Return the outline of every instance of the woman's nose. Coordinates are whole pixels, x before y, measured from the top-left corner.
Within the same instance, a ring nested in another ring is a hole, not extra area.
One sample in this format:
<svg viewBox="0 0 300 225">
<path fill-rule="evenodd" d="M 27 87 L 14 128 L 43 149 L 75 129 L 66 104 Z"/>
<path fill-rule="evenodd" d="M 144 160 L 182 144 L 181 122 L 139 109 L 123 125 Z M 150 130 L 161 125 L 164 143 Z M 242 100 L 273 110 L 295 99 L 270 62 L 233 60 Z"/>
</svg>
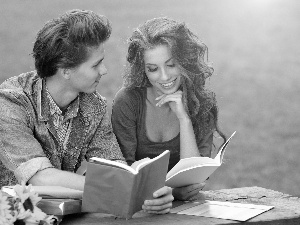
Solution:
<svg viewBox="0 0 300 225">
<path fill-rule="evenodd" d="M 161 79 L 164 80 L 168 80 L 169 79 L 169 75 L 167 71 L 163 68 L 161 70 Z"/>
</svg>

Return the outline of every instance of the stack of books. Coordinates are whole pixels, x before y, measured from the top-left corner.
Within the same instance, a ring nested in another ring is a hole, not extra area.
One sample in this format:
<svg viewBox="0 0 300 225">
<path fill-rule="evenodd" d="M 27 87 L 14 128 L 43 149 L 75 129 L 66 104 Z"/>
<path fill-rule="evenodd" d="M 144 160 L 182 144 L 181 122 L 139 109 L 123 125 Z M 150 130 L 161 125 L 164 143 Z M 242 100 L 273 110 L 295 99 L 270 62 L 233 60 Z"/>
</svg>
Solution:
<svg viewBox="0 0 300 225">
<path fill-rule="evenodd" d="M 37 193 L 39 197 L 43 198 L 37 203 L 37 207 L 41 209 L 45 213 L 49 215 L 61 216 L 76 213 L 80 213 L 81 211 L 82 199 L 83 191 L 67 188 L 59 186 L 32 186 L 32 189 Z M 4 186 L 1 190 L 11 196 L 13 196 L 17 193 L 14 192 L 14 186 Z"/>
</svg>

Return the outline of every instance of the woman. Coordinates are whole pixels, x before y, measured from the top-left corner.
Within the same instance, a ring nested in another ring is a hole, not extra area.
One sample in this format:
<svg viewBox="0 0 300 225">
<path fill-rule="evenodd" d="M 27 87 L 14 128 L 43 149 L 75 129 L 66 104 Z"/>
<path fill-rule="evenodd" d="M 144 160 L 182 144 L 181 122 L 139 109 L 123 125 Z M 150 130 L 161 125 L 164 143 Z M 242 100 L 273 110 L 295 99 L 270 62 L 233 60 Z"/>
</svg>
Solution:
<svg viewBox="0 0 300 225">
<path fill-rule="evenodd" d="M 214 93 L 205 89 L 205 80 L 212 75 L 213 69 L 203 59 L 208 48 L 189 30 L 185 24 L 166 18 L 155 18 L 144 23 L 135 30 L 130 38 L 127 58 L 128 62 L 124 77 L 124 87 L 116 94 L 113 105 L 112 118 L 113 129 L 119 143 L 122 152 L 126 160 L 130 164 L 137 160 L 147 157 L 153 158 L 168 148 L 171 152 L 169 170 L 182 158 L 201 156 L 211 156 L 213 141 L 213 134 L 216 130 L 225 141 L 225 137 L 218 127 L 218 112 Z M 173 194 L 176 199 L 186 200 L 191 199 L 203 188 L 204 184 L 197 184 L 173 189 Z"/>
<path fill-rule="evenodd" d="M 0 168 L 0 185 L 12 185 L 22 181 L 35 185 L 54 185 L 83 190 L 85 181 L 85 177 L 76 173 L 82 161 L 94 156 L 118 161 L 125 162 L 113 132 L 107 110 L 106 100 L 95 90 L 102 76 L 107 74 L 107 70 L 104 64 L 105 53 L 104 44 L 111 34 L 111 26 L 106 17 L 98 15 L 91 11 L 79 10 L 72 10 L 55 19 L 48 21 L 38 33 L 33 48 L 33 55 L 35 62 L 36 71 L 25 73 L 9 79 L 0 85 Z M 173 197 L 169 187 L 164 187 L 154 192 L 154 199 L 145 201 L 144 207 L 148 212 L 159 213 L 165 213 L 169 211 Z"/>
</svg>

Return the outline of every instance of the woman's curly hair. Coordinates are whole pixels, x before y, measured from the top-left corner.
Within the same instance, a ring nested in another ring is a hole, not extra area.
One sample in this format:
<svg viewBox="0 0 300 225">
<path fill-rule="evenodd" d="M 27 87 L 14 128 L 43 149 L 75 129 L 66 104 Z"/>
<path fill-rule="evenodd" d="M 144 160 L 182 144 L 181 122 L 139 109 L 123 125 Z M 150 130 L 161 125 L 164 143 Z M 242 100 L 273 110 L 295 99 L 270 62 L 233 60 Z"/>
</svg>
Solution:
<svg viewBox="0 0 300 225">
<path fill-rule="evenodd" d="M 207 46 L 199 40 L 197 36 L 189 30 L 185 24 L 165 17 L 150 19 L 137 28 L 129 39 L 129 44 L 127 56 L 127 64 L 125 72 L 123 76 L 124 80 L 123 86 L 129 89 L 140 87 L 147 87 L 151 85 L 145 72 L 144 59 L 144 51 L 159 45 L 167 45 L 171 50 L 172 56 L 178 65 L 181 72 L 182 78 L 181 88 L 183 92 L 183 103 L 192 121 L 197 141 L 199 141 L 214 128 L 225 141 L 226 139 L 225 135 L 219 130 L 217 121 L 218 119 L 218 110 L 214 93 L 205 89 L 205 80 L 213 74 L 213 68 L 205 62 L 204 58 L 207 51 Z M 215 126 L 211 126 L 212 118 Z"/>
</svg>

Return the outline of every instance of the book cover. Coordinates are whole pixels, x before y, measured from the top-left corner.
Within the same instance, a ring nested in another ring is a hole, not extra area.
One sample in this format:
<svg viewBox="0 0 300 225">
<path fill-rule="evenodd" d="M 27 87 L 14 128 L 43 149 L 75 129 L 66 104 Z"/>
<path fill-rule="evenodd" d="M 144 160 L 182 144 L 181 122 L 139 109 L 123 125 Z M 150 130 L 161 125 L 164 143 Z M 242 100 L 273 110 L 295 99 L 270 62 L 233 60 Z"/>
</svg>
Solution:
<svg viewBox="0 0 300 225">
<path fill-rule="evenodd" d="M 236 132 L 234 132 L 221 147 L 220 150 L 214 159 L 207 157 L 194 157 L 181 159 L 167 174 L 166 182 L 166 186 L 172 187 L 173 188 L 185 186 L 197 183 L 201 183 L 205 181 L 222 163 L 224 153 L 227 146 L 229 142 Z"/>
<path fill-rule="evenodd" d="M 164 186 L 168 167 L 170 152 L 167 150 L 158 156 L 152 159 L 143 160 L 135 169 L 132 167 L 120 163 L 107 160 L 93 158 L 87 165 L 86 178 L 83 195 L 82 208 L 82 212 L 92 212 L 109 213 L 124 218 L 131 218 L 134 213 L 141 210 L 143 204 L 146 199 L 153 199 L 153 192 Z"/>
<path fill-rule="evenodd" d="M 61 216 L 70 214 L 79 213 L 81 212 L 82 200 L 80 199 L 42 199 L 37 203 L 37 207 L 38 207 L 45 213 L 49 215 Z"/>
</svg>

